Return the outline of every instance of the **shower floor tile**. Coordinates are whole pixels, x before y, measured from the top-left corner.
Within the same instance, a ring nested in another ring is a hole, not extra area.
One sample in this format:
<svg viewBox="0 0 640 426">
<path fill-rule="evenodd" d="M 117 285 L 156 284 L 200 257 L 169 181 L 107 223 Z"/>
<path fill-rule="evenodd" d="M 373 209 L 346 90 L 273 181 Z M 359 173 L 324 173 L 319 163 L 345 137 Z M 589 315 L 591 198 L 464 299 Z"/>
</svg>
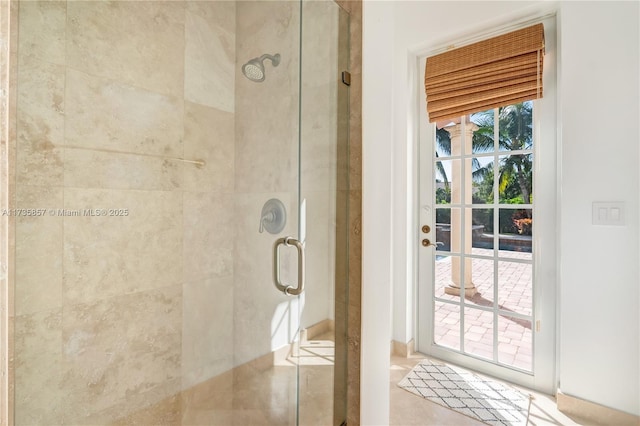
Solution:
<svg viewBox="0 0 640 426">
<path fill-rule="evenodd" d="M 236 425 L 240 426 L 285 425 L 295 424 L 297 400 L 298 400 L 299 425 L 324 426 L 333 424 L 333 372 L 334 350 L 333 333 L 326 333 L 304 342 L 284 359 L 274 361 L 271 365 L 261 365 L 232 370 L 170 398 L 115 423 L 119 425 L 147 424 L 162 425 Z M 299 396 L 295 391 L 299 386 Z"/>
</svg>

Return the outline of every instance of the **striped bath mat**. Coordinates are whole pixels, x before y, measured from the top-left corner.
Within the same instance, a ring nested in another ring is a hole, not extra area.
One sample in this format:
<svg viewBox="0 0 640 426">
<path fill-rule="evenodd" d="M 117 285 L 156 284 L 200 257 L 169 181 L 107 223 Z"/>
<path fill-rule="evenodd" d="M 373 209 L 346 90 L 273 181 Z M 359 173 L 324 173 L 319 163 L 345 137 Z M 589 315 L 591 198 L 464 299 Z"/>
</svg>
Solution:
<svg viewBox="0 0 640 426">
<path fill-rule="evenodd" d="M 497 381 L 481 377 L 466 370 L 425 359 L 415 366 L 398 384 L 401 388 L 438 404 L 456 411 L 490 425 L 526 425 L 528 417 L 531 397 L 510 386 Z"/>
</svg>

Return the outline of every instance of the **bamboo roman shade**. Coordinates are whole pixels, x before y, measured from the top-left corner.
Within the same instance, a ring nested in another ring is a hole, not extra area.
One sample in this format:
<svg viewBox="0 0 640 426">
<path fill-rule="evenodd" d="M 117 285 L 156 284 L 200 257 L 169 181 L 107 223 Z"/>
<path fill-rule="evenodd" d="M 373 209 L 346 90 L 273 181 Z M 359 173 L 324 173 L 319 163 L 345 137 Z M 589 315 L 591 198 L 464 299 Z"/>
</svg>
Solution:
<svg viewBox="0 0 640 426">
<path fill-rule="evenodd" d="M 542 23 L 426 58 L 425 87 L 427 99 L 427 110 L 430 122 L 463 116 L 472 113 L 542 97 L 542 73 L 544 50 L 544 29 Z"/>
</svg>

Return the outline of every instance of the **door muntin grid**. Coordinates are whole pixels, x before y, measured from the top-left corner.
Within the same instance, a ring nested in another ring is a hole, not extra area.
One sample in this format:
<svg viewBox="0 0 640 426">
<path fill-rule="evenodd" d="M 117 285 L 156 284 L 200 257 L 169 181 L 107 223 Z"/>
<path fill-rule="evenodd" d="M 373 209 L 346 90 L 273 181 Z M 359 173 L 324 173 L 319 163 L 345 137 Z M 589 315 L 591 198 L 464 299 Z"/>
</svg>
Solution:
<svg viewBox="0 0 640 426">
<path fill-rule="evenodd" d="M 436 127 L 434 162 L 434 195 L 436 239 L 439 243 L 434 257 L 433 320 L 433 343 L 440 347 L 528 373 L 533 373 L 533 264 L 533 101 L 460 117 L 457 123 Z M 472 282 L 474 289 L 463 291 Z"/>
</svg>

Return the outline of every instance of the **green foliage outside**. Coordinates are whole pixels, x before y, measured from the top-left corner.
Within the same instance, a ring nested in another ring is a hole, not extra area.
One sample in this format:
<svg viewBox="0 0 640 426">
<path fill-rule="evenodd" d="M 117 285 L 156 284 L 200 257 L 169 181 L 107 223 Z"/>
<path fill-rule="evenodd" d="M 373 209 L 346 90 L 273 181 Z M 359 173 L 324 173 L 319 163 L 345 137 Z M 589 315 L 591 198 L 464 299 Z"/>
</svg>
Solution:
<svg viewBox="0 0 640 426">
<path fill-rule="evenodd" d="M 533 202 L 532 174 L 533 159 L 531 154 L 510 155 L 510 151 L 527 150 L 532 148 L 533 142 L 532 120 L 533 106 L 532 101 L 498 108 L 499 143 L 498 185 L 499 204 L 528 204 Z M 495 174 L 493 161 L 481 165 L 477 158 L 472 158 L 473 204 L 490 204 L 494 202 L 494 186 Z M 495 152 L 494 131 L 494 110 L 472 114 L 469 120 L 478 126 L 478 130 L 474 133 L 472 143 L 472 152 L 478 154 Z M 531 209 L 499 209 L 499 232 L 509 234 L 531 235 Z M 436 204 L 449 204 L 451 199 L 449 180 L 442 162 L 436 161 L 437 182 L 442 183 L 436 190 Z M 493 222 L 492 209 L 473 209 L 473 224 L 483 224 L 485 232 L 493 233 Z M 437 156 L 451 156 L 451 141 L 447 129 L 436 129 Z M 450 223 L 450 210 L 441 208 L 436 211 L 436 223 Z"/>
</svg>

